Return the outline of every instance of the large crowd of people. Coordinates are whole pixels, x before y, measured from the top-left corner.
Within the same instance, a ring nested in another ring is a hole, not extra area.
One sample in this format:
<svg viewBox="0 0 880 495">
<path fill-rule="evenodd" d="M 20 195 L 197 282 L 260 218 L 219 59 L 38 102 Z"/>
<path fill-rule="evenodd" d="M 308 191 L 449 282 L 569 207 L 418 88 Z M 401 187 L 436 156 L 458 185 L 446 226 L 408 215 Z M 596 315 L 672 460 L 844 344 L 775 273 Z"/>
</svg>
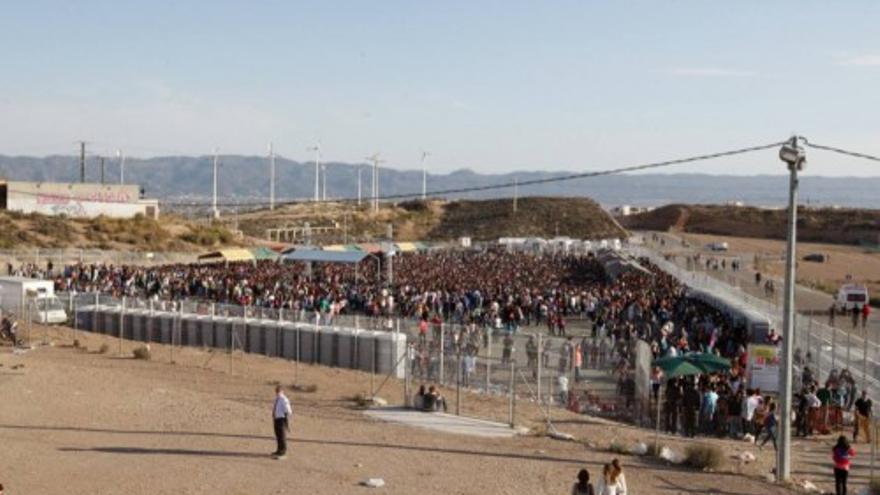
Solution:
<svg viewBox="0 0 880 495">
<path fill-rule="evenodd" d="M 437 382 L 439 334 L 445 322 L 451 331 L 444 343 L 449 354 L 461 353 L 464 379 L 468 383 L 476 367 L 476 355 L 487 343 L 487 334 L 497 335 L 502 341 L 502 365 L 511 360 L 515 336 L 524 327 L 547 327 L 546 334 L 564 339 L 544 339 L 540 348 L 532 337 L 525 345 L 528 367 L 535 371 L 539 359 L 545 369 L 556 369 L 559 380 L 560 401 L 578 410 L 578 394 L 567 394 L 569 370 L 578 382 L 582 368 L 612 366 L 619 378 L 619 391 L 629 406 L 635 392 L 635 342 L 648 342 L 654 358 L 679 355 L 697 350 L 730 359 L 730 371 L 666 380 L 659 368 L 651 372 L 652 401 L 663 408 L 665 429 L 690 437 L 698 434 L 739 437 L 747 435 L 775 445 L 776 406 L 770 398 L 746 385 L 747 347 L 751 339 L 744 327 L 735 325 L 728 316 L 709 305 L 688 297 L 686 287 L 673 277 L 641 259 L 642 269 L 627 271 L 610 280 L 597 257 L 500 251 L 445 250 L 402 254 L 394 258 L 393 281 L 390 285 L 371 259 L 357 265 L 262 262 L 155 266 L 72 265 L 61 268 L 24 266 L 21 275 L 35 274 L 54 279 L 57 291 L 99 292 L 167 300 L 191 300 L 312 312 L 331 317 L 340 314 L 407 317 L 418 321 L 418 335 L 409 350 L 413 376 Z M 816 407 L 835 405 L 851 411 L 857 402 L 854 381 L 848 371 L 836 372 L 824 384 L 811 377 L 809 363 L 804 363 L 803 387 L 797 397 L 799 434 L 811 434 Z M 568 334 L 568 321 L 576 317 L 586 330 L 573 340 Z M 779 345 L 780 336 L 771 330 L 765 343 Z M 549 362 L 554 344 L 557 363 Z"/>
</svg>

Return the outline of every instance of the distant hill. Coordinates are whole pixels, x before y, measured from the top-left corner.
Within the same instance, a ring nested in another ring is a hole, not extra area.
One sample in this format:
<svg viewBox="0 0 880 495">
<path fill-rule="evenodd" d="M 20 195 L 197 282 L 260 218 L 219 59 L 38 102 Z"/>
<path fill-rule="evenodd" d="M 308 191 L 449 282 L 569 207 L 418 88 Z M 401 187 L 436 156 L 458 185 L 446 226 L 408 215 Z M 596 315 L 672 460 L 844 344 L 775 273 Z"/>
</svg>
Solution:
<svg viewBox="0 0 880 495">
<path fill-rule="evenodd" d="M 519 187 L 520 196 L 590 197 L 606 207 L 624 204 L 656 206 L 673 203 L 716 204 L 738 201 L 753 205 L 784 205 L 787 200 L 787 176 L 718 176 L 699 174 L 645 174 L 609 176 Z M 129 158 L 126 163 L 126 182 L 141 184 L 148 196 L 176 202 L 197 201 L 203 202 L 209 198 L 212 190 L 212 156 L 168 156 L 143 159 Z M 801 198 L 804 202 L 865 208 L 880 208 L 880 178 L 827 178 L 805 175 L 801 180 Z M 221 163 L 218 188 L 223 203 L 233 203 L 265 201 L 268 195 L 268 166 L 266 157 L 226 155 L 220 158 Z M 0 176 L 13 180 L 52 181 L 79 181 L 78 156 L 52 156 L 41 158 L 0 155 Z M 520 171 L 502 174 L 481 174 L 466 169 L 446 174 L 429 174 L 428 189 L 436 191 L 558 177 L 570 174 L 564 171 Z M 277 158 L 276 196 L 280 199 L 304 199 L 314 197 L 314 164 Z M 370 169 L 367 165 L 331 162 L 326 164 L 328 197 L 337 199 L 357 197 L 357 169 L 362 168 L 364 197 L 370 195 Z M 379 175 L 381 195 L 418 194 L 421 190 L 421 171 L 382 168 Z M 446 195 L 446 199 L 480 199 L 512 196 L 512 189 L 505 189 Z M 119 182 L 119 169 L 115 160 L 106 160 L 105 181 Z M 100 170 L 95 157 L 89 157 L 87 165 L 87 181 L 100 181 Z"/>
<path fill-rule="evenodd" d="M 229 217 L 221 221 L 232 228 L 237 228 L 251 238 L 266 238 L 266 229 L 282 227 L 299 227 L 308 222 L 315 230 L 313 241 L 323 244 L 385 240 L 388 223 L 393 226 L 395 241 L 435 240 L 448 241 L 467 236 L 475 240 L 496 240 L 501 237 L 543 237 L 566 236 L 579 239 L 620 238 L 628 234 L 595 202 L 586 198 L 555 198 L 529 197 L 519 199 L 515 214 L 511 199 L 446 201 L 436 200 L 423 201 L 417 200 L 383 205 L 378 214 L 371 213 L 366 205 L 359 207 L 351 204 L 331 203 L 318 205 L 307 203 L 286 206 L 270 211 L 266 210 Z"/>
<path fill-rule="evenodd" d="M 635 230 L 676 231 L 694 233 L 758 238 L 785 239 L 787 228 L 787 210 L 715 205 L 687 205 L 675 204 L 662 207 L 649 212 L 625 217 L 620 222 L 627 228 Z M 880 210 L 816 208 L 800 207 L 798 211 L 798 236 L 799 241 L 846 244 L 880 244 Z"/>
</svg>

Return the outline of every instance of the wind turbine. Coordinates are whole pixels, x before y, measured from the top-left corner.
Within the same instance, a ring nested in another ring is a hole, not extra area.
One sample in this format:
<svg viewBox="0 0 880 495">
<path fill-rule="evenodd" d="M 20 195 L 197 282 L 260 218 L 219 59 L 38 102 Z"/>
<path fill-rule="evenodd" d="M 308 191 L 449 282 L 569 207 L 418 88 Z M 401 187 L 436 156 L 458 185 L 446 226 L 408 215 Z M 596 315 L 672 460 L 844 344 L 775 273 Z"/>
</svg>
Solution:
<svg viewBox="0 0 880 495">
<path fill-rule="evenodd" d="M 307 148 L 307 151 L 315 151 L 315 180 L 314 201 L 317 202 L 320 200 L 320 168 L 321 148 L 321 144 L 319 140 L 316 145 L 310 148 Z"/>
<path fill-rule="evenodd" d="M 218 172 L 219 156 L 218 154 L 219 150 L 215 146 L 214 150 L 213 165 L 213 184 L 212 205 L 212 209 L 214 218 L 219 218 L 220 215 L 217 204 L 218 182 Z"/>
<path fill-rule="evenodd" d="M 421 165 L 423 174 L 422 175 L 422 201 L 426 200 L 426 161 L 430 154 L 428 151 L 423 150 L 421 157 Z"/>
<path fill-rule="evenodd" d="M 374 213 L 378 213 L 379 195 L 379 179 L 378 175 L 380 163 L 384 163 L 384 160 L 380 160 L 380 153 L 376 152 L 372 156 L 365 158 L 373 163 L 372 186 L 372 200 Z"/>
<path fill-rule="evenodd" d="M 116 154 L 120 164 L 120 184 L 124 184 L 125 161 L 125 156 L 121 149 L 117 149 Z"/>
</svg>

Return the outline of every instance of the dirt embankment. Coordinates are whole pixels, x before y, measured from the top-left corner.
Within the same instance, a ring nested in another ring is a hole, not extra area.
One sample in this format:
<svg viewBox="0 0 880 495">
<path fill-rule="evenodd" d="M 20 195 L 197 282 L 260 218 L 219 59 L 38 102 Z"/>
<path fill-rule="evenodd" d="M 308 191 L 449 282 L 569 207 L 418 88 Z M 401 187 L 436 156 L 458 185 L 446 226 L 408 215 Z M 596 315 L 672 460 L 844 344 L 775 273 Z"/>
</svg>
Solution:
<svg viewBox="0 0 880 495">
<path fill-rule="evenodd" d="M 649 212 L 626 217 L 621 221 L 624 227 L 635 230 L 677 231 L 689 233 L 772 239 L 786 239 L 787 214 L 785 209 L 765 209 L 753 207 L 746 207 L 711 205 L 687 205 L 673 204 Z M 822 208 L 818 209 L 800 207 L 798 213 L 798 240 L 808 242 L 859 245 L 875 245 L 880 243 L 880 210 Z"/>
<path fill-rule="evenodd" d="M 544 237 L 565 236 L 584 239 L 623 237 L 627 233 L 595 202 L 587 198 L 526 197 L 518 199 L 515 213 L 512 199 L 444 201 L 440 200 L 414 201 L 382 205 L 378 213 L 373 213 L 367 205 L 335 203 L 285 205 L 272 211 L 261 211 L 240 215 L 235 223 L 246 235 L 257 238 L 265 238 L 267 229 L 304 226 L 307 221 L 314 229 L 314 240 L 323 243 L 338 243 L 384 239 L 390 222 L 393 226 L 395 239 L 402 241 L 431 240 L 450 240 L 466 235 L 476 240 L 491 240 L 507 236 L 530 237 Z"/>
<path fill-rule="evenodd" d="M 240 241 L 225 227 L 196 224 L 177 217 L 165 216 L 157 220 L 140 216 L 130 219 L 119 219 L 103 217 L 84 219 L 1 211 L 0 216 L 0 249 L 55 248 L 66 248 L 147 251 L 197 251 L 212 247 L 239 245 Z"/>
</svg>

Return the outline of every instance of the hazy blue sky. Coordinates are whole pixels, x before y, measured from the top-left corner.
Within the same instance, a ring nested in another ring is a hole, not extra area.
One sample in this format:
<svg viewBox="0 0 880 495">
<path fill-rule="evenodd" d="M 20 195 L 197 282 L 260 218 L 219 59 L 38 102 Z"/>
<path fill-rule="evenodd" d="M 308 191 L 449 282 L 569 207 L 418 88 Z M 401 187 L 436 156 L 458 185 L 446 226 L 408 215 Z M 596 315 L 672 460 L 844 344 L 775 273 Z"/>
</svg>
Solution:
<svg viewBox="0 0 880 495">
<path fill-rule="evenodd" d="M 328 160 L 357 161 L 378 150 L 394 168 L 417 167 L 421 149 L 432 151 L 431 165 L 440 172 L 467 167 L 483 172 L 535 169 L 591 170 L 775 141 L 797 132 L 817 141 L 880 154 L 880 1 L 749 1 L 737 2 L 677 1 L 655 2 L 519 1 L 252 1 L 54 1 L 5 2 L 0 17 L 0 154 L 74 153 L 76 139 L 92 141 L 95 152 L 107 153 L 121 146 L 129 155 L 208 154 L 215 145 L 224 153 L 263 154 L 270 139 L 279 153 L 299 160 L 312 157 L 305 149 L 320 138 Z M 784 173 L 773 151 L 749 157 L 667 170 L 716 173 Z M 809 173 L 827 175 L 880 175 L 880 165 L 813 151 Z"/>
</svg>

